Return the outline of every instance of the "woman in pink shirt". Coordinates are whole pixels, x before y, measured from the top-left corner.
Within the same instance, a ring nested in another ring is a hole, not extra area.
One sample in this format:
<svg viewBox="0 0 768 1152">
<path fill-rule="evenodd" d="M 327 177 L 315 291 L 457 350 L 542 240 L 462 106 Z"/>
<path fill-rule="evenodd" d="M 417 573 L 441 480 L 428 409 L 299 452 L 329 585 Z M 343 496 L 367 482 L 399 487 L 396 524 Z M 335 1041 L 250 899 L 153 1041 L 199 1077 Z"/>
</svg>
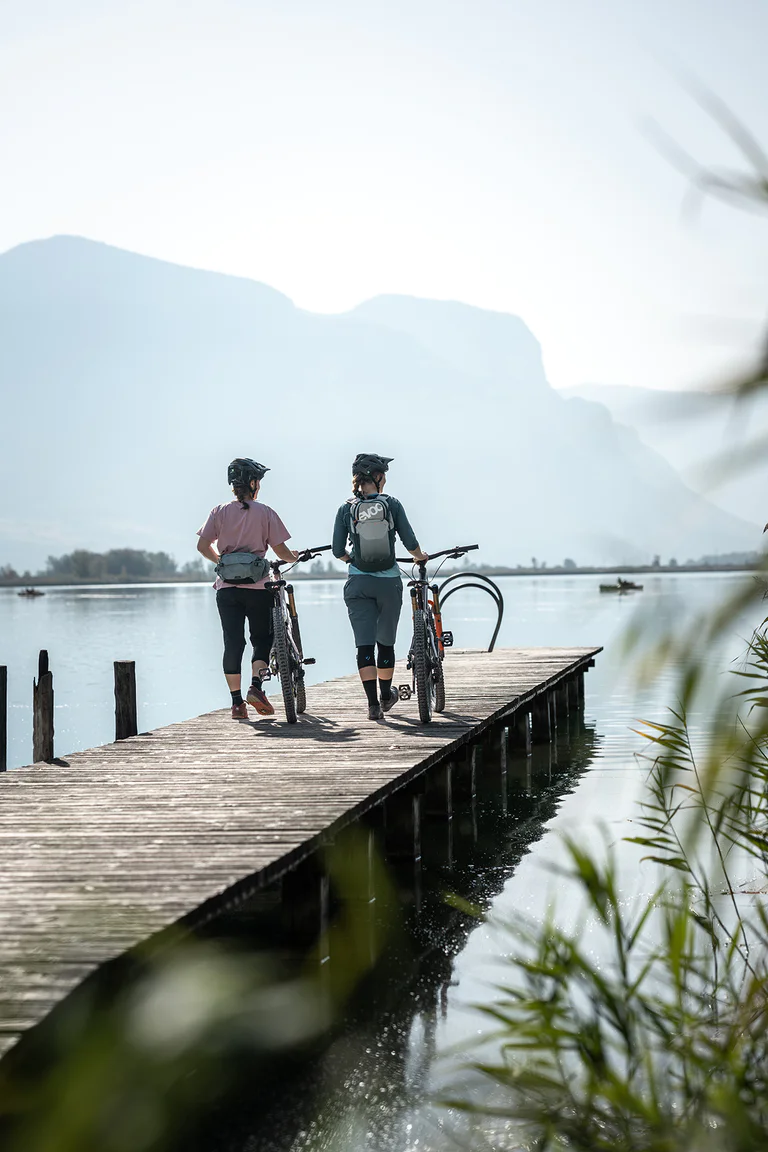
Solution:
<svg viewBox="0 0 768 1152">
<path fill-rule="evenodd" d="M 262 689 L 262 675 L 268 664 L 272 638 L 271 612 L 273 595 L 263 587 L 269 573 L 264 557 L 268 546 L 281 560 L 296 561 L 298 553 L 285 546 L 291 537 L 279 516 L 266 505 L 257 502 L 261 481 L 268 468 L 249 458 L 236 458 L 228 466 L 228 482 L 232 487 L 235 498 L 230 503 L 215 506 L 198 533 L 198 551 L 216 565 L 217 576 L 214 586 L 224 639 L 223 671 L 232 696 L 232 719 L 247 719 L 247 703 L 262 715 L 274 715 L 274 709 Z M 241 669 L 245 643 L 244 626 L 247 619 L 252 650 L 252 682 L 244 701 L 241 691 Z"/>
</svg>

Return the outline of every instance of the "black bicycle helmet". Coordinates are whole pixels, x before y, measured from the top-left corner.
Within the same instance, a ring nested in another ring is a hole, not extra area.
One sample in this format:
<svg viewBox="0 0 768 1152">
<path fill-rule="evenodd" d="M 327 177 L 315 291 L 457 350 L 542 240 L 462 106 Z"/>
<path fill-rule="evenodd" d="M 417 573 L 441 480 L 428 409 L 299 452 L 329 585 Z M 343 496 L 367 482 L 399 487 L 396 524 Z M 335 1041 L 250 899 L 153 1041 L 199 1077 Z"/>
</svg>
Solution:
<svg viewBox="0 0 768 1152">
<path fill-rule="evenodd" d="M 247 488 L 252 480 L 260 481 L 266 473 L 270 469 L 250 458 L 236 458 L 229 464 L 227 476 L 228 484 L 240 486 Z"/>
<path fill-rule="evenodd" d="M 360 475 L 372 477 L 374 473 L 386 473 L 388 470 L 388 465 L 395 458 L 389 458 L 373 453 L 360 453 L 355 458 L 352 465 L 352 471 L 353 475 Z"/>
</svg>

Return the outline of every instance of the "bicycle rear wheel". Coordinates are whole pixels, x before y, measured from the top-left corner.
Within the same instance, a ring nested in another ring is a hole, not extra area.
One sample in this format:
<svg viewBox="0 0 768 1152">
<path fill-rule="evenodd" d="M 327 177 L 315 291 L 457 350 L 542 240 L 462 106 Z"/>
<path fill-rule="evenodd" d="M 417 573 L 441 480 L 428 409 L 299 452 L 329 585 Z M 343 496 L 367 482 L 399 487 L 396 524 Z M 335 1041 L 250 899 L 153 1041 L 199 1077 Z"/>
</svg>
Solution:
<svg viewBox="0 0 768 1152">
<path fill-rule="evenodd" d="M 273 643 L 286 716 L 286 720 L 289 724 L 297 722 L 296 700 L 294 696 L 293 663 L 289 646 L 285 618 L 281 607 L 275 606 L 272 613 L 273 631 Z"/>
<path fill-rule="evenodd" d="M 421 722 L 426 724 L 431 722 L 435 693 L 435 687 L 429 655 L 429 649 L 427 635 L 427 625 L 424 611 L 418 608 L 413 617 L 414 630 L 413 639 L 413 664 L 419 714 Z"/>
</svg>

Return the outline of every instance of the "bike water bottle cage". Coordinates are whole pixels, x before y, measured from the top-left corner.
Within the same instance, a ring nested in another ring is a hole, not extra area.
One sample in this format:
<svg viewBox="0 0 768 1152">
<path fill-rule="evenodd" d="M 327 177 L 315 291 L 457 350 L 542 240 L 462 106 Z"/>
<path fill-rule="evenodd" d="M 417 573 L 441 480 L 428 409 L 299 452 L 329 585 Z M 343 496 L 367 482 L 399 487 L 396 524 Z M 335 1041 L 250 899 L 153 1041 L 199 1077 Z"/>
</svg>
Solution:
<svg viewBox="0 0 768 1152">
<path fill-rule="evenodd" d="M 269 469 L 265 466 L 250 458 L 235 458 L 228 466 L 227 482 L 231 486 L 235 485 L 247 488 L 252 480 L 260 481 Z"/>
<path fill-rule="evenodd" d="M 353 543 L 353 562 L 355 567 L 366 573 L 373 573 L 387 570 L 395 565 L 394 532 L 394 520 L 387 496 L 379 495 L 359 497 L 350 502 L 350 536 Z"/>
</svg>

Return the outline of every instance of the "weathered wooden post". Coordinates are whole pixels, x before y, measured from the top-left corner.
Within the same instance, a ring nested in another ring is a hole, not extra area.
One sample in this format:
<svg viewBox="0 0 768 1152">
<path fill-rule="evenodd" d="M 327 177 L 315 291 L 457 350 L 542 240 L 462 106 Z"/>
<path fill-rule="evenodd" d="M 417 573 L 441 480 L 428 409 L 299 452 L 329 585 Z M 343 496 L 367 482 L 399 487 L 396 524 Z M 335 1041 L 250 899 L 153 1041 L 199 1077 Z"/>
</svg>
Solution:
<svg viewBox="0 0 768 1152">
<path fill-rule="evenodd" d="M 510 739 L 510 729 L 505 726 L 502 731 L 501 736 L 499 752 L 500 788 L 503 814 L 506 814 L 508 810 L 508 755 Z"/>
<path fill-rule="evenodd" d="M 424 813 L 427 817 L 442 818 L 451 821 L 453 816 L 453 789 L 452 785 L 453 767 L 451 761 L 439 765 L 428 773 L 426 782 Z"/>
<path fill-rule="evenodd" d="M 115 728 L 115 740 L 121 740 L 138 734 L 135 667 L 135 661 L 114 661 Z"/>
<path fill-rule="evenodd" d="M 38 675 L 37 681 L 33 681 L 33 763 L 52 762 L 54 758 L 54 702 L 53 677 L 49 668 L 48 653 L 46 649 L 39 652 Z"/>
<path fill-rule="evenodd" d="M 509 746 L 514 749 L 524 749 L 526 754 L 530 754 L 532 742 L 531 723 L 531 714 L 527 709 L 523 709 L 514 714 L 509 723 Z"/>
<path fill-rule="evenodd" d="M 544 692 L 533 701 L 531 713 L 531 730 L 533 743 L 548 743 L 551 738 L 552 726 L 550 720 L 550 693 Z"/>
<path fill-rule="evenodd" d="M 434 767 L 427 773 L 423 809 L 425 821 L 429 821 L 431 825 L 430 835 L 426 839 L 426 849 L 435 849 L 439 864 L 450 870 L 453 866 L 453 782 L 454 766 L 452 762 L 448 761 Z"/>
<path fill-rule="evenodd" d="M 0 666 L 0 772 L 5 772 L 7 768 L 7 666 Z"/>
<path fill-rule="evenodd" d="M 567 725 L 569 714 L 569 693 L 567 681 L 562 681 L 555 690 L 555 695 L 557 703 L 557 712 L 559 719 L 561 725 Z"/>
</svg>

